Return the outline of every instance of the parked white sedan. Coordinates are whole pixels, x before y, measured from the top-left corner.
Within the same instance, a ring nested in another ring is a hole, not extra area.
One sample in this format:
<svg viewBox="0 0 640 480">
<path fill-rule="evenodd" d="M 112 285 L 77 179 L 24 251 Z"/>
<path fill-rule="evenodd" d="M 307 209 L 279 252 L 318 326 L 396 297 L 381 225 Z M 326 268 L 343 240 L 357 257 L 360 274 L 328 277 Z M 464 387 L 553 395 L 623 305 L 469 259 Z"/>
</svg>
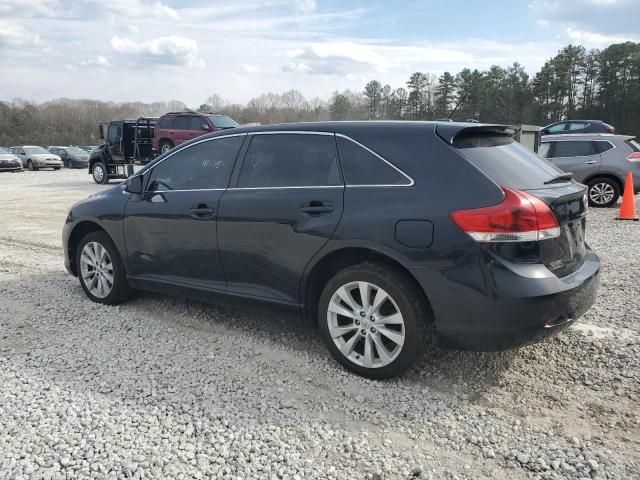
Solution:
<svg viewBox="0 0 640 480">
<path fill-rule="evenodd" d="M 13 147 L 9 150 L 20 158 L 24 167 L 26 167 L 30 170 L 37 170 L 41 168 L 52 168 L 55 170 L 61 169 L 63 165 L 62 159 L 58 155 L 54 154 L 39 146 L 31 146 L 28 145 Z"/>
</svg>

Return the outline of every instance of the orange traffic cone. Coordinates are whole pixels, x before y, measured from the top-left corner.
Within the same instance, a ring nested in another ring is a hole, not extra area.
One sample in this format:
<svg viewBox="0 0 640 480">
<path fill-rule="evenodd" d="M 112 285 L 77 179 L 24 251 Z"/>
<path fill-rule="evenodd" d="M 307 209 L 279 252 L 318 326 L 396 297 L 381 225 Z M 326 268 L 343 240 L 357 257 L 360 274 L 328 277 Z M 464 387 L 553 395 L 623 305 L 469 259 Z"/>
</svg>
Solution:
<svg viewBox="0 0 640 480">
<path fill-rule="evenodd" d="M 617 220 L 631 220 L 638 221 L 639 219 L 636 211 L 633 181 L 633 175 L 631 171 L 629 171 L 626 177 L 622 203 Z"/>
</svg>

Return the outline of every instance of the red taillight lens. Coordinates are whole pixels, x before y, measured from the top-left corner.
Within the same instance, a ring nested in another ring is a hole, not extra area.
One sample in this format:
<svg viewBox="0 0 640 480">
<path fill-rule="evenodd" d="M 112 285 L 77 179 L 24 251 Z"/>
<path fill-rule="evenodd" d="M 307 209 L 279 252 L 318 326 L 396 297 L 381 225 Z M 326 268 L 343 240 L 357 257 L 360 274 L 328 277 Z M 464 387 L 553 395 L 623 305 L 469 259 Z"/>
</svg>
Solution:
<svg viewBox="0 0 640 480">
<path fill-rule="evenodd" d="M 636 162 L 640 162 L 640 152 L 632 152 L 627 158 L 628 161 Z"/>
<path fill-rule="evenodd" d="M 452 220 L 464 231 L 477 241 L 482 242 L 512 242 L 535 241 L 551 238 L 557 238 L 560 234 L 560 227 L 554 214 L 551 210 L 542 200 L 528 193 L 514 189 L 503 188 L 505 199 L 499 204 L 481 208 L 455 211 L 451 215 Z"/>
</svg>

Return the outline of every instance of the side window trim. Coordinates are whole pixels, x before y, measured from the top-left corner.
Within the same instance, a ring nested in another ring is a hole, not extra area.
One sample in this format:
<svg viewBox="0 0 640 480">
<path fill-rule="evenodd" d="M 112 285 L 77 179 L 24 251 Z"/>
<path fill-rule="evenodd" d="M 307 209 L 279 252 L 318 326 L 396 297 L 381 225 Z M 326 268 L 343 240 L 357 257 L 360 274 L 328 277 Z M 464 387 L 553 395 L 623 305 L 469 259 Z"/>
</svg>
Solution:
<svg viewBox="0 0 640 480">
<path fill-rule="evenodd" d="M 149 180 L 151 177 L 152 170 L 165 161 L 174 155 L 190 147 L 204 143 L 221 139 L 235 137 L 246 137 L 248 133 L 241 133 L 239 134 L 231 134 L 204 139 L 187 145 L 172 149 L 166 157 L 150 166 L 149 168 L 137 174 L 145 176 L 143 189 L 144 193 L 160 193 L 183 192 L 206 191 L 224 191 L 229 189 L 229 187 L 223 188 L 186 189 L 180 189 L 161 191 L 155 191 L 147 190 Z M 243 152 L 244 145 L 242 145 L 239 152 Z M 235 163 L 238 164 L 238 157 L 236 157 Z"/>
</svg>

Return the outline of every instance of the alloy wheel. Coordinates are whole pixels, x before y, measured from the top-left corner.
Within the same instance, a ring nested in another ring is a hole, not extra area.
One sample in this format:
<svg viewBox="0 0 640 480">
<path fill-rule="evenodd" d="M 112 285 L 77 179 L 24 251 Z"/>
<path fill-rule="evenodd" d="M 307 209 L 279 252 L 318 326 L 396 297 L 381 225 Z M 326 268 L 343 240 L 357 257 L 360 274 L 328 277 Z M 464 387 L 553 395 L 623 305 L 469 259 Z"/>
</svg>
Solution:
<svg viewBox="0 0 640 480">
<path fill-rule="evenodd" d="M 110 257 L 107 251 L 100 243 L 94 242 L 88 242 L 83 248 L 80 257 L 80 268 L 83 281 L 86 287 L 92 295 L 98 298 L 105 298 L 111 291 L 113 287 L 114 277 L 113 265 Z"/>
<path fill-rule="evenodd" d="M 597 183 L 592 186 L 589 191 L 589 197 L 591 201 L 595 204 L 599 205 L 603 205 L 607 204 L 613 200 L 615 193 L 613 186 L 607 183 L 601 182 L 603 183 Z"/>
<path fill-rule="evenodd" d="M 170 145 L 165 143 L 162 147 L 161 152 L 163 154 L 167 152 L 171 149 Z"/>
<path fill-rule="evenodd" d="M 369 282 L 359 281 L 346 284 L 337 289 L 331 298 L 327 310 L 327 319 L 330 335 L 340 352 L 353 363 L 366 368 L 380 368 L 392 363 L 401 352 L 405 339 L 405 328 L 403 316 L 394 299 L 383 289 Z"/>
</svg>

